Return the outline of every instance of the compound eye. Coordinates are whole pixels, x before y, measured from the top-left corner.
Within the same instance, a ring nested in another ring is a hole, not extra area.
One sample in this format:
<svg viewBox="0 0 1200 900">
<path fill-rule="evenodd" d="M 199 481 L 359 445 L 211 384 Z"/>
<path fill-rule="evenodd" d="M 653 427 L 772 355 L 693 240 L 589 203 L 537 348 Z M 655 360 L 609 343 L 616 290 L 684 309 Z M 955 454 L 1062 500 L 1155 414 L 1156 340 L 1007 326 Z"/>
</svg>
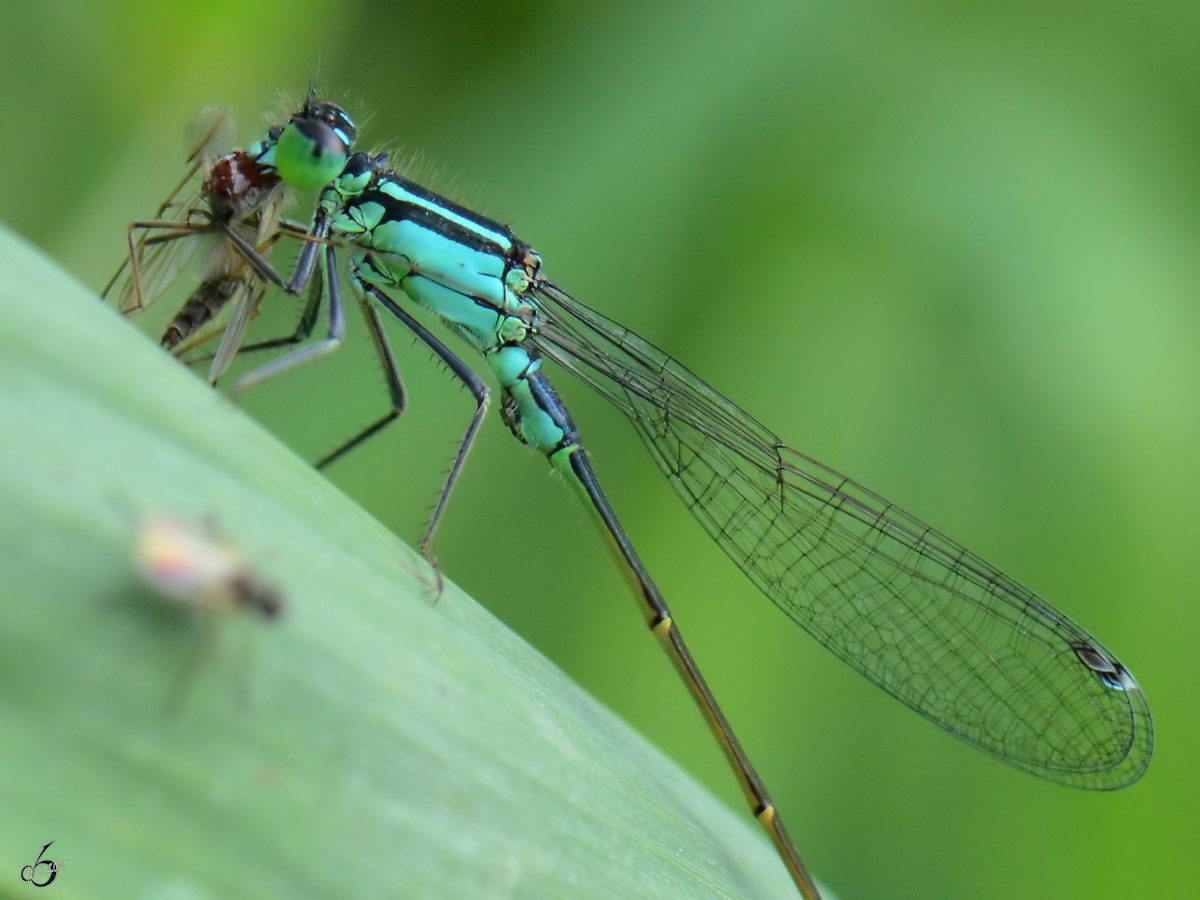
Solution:
<svg viewBox="0 0 1200 900">
<path fill-rule="evenodd" d="M 301 113 L 293 117 L 279 137 L 275 152 L 276 167 L 282 179 L 298 190 L 310 190 L 320 188 L 330 183 L 341 173 L 347 162 L 357 133 L 353 123 L 341 108 L 334 104 L 310 101 Z"/>
<path fill-rule="evenodd" d="M 357 139 L 357 132 L 356 125 L 343 108 L 334 103 L 325 101 L 313 101 L 308 105 L 307 117 L 324 122 L 344 139 L 348 145 L 352 145 Z"/>
</svg>

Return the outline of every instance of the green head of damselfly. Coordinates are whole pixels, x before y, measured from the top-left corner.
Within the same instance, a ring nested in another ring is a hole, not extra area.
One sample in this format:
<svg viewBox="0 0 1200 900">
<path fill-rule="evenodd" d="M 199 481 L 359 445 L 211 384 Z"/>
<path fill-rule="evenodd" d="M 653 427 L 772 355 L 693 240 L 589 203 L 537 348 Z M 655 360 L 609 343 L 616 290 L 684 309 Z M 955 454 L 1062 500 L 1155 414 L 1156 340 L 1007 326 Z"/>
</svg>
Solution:
<svg viewBox="0 0 1200 900">
<path fill-rule="evenodd" d="M 357 136 L 357 128 L 345 110 L 333 102 L 317 100 L 311 92 L 302 109 L 291 118 L 280 134 L 275 149 L 275 166 L 283 180 L 298 190 L 313 190 L 325 186 L 340 174 L 348 160 Z"/>
</svg>

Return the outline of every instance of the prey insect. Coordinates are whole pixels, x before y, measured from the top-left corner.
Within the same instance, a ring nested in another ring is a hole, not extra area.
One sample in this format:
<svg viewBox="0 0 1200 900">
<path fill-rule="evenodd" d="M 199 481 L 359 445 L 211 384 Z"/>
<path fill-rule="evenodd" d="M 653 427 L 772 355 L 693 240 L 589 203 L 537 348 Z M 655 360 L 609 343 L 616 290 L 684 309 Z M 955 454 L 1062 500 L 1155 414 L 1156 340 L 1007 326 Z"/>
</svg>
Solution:
<svg viewBox="0 0 1200 900">
<path fill-rule="evenodd" d="M 244 331 L 257 312 L 268 285 L 285 286 L 267 259 L 272 247 L 284 233 L 303 238 L 306 228 L 281 218 L 289 186 L 277 175 L 273 157 L 283 126 L 272 127 L 263 138 L 245 150 L 238 148 L 216 156 L 214 148 L 233 127 L 228 111 L 210 108 L 201 113 L 197 141 L 189 157 L 188 172 L 159 208 L 155 219 L 131 222 L 128 232 L 129 254 L 101 294 L 107 297 L 127 270 L 117 305 L 125 315 L 140 312 L 162 295 L 201 245 L 209 243 L 199 282 L 164 330 L 161 345 L 182 358 L 195 346 L 221 332 L 221 340 L 211 360 L 207 379 L 214 384 L 241 350 L 264 349 L 305 340 L 315 324 L 316 307 L 310 303 L 294 335 L 243 348 Z M 302 111 L 307 117 L 325 120 L 330 127 L 349 127 L 348 141 L 354 140 L 353 123 L 334 118 L 341 108 L 322 105 L 310 95 Z M 231 300 L 234 310 L 222 327 L 212 330 Z M 200 183 L 188 200 L 180 202 L 177 198 L 200 176 Z"/>
</svg>

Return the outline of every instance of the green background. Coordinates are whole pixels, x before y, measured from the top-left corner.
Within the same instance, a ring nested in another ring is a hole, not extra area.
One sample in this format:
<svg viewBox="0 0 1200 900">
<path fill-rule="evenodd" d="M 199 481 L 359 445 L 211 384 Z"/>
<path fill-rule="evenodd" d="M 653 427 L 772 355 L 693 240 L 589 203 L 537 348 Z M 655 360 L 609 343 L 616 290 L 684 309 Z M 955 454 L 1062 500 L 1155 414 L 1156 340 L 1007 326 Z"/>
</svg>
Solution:
<svg viewBox="0 0 1200 900">
<path fill-rule="evenodd" d="M 834 660 L 764 600 L 692 522 L 618 415 L 572 383 L 562 384 L 612 497 L 815 872 L 844 898 L 1190 896 L 1198 828 L 1196 677 L 1200 423 L 1200 8 L 1186 3 L 635 3 L 182 3 L 53 1 L 2 7 L 0 216 L 98 289 L 121 258 L 126 222 L 150 214 L 181 173 L 186 125 L 204 103 L 232 106 L 249 141 L 284 92 L 300 95 L 320 64 L 322 86 L 358 114 L 365 147 L 386 146 L 420 178 L 514 227 L 541 251 L 550 277 L 672 352 L 802 450 L 851 474 L 1032 585 L 1094 631 L 1137 672 L 1156 714 L 1158 753 L 1144 781 L 1116 795 L 1075 793 L 1009 770 L 937 731 Z M 620 579 L 574 498 L 492 416 L 439 536 L 437 551 L 445 572 L 734 805 L 742 799 L 691 703 L 641 625 Z M 414 402 L 409 419 L 329 472 L 331 478 L 403 537 L 418 536 L 472 405 L 426 352 L 393 332 Z M 382 385 L 357 318 L 351 347 L 334 359 L 246 396 L 245 407 L 306 457 L 315 459 L 383 407 Z"/>
</svg>

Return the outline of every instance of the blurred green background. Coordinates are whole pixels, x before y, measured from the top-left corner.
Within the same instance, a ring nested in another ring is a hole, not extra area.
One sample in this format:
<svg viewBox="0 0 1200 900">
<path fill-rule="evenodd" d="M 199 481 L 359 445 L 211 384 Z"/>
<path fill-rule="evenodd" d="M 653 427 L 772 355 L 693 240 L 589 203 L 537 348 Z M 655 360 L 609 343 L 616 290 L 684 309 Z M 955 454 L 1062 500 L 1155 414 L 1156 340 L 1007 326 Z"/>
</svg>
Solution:
<svg viewBox="0 0 1200 900">
<path fill-rule="evenodd" d="M 364 147 L 389 146 L 436 187 L 512 225 L 541 251 L 550 277 L 672 352 L 795 445 L 879 490 L 1031 585 L 1098 633 L 1138 674 L 1156 713 L 1158 753 L 1144 781 L 1116 795 L 1076 793 L 1010 770 L 936 730 L 843 666 L 770 606 L 695 526 L 619 416 L 575 384 L 562 383 L 613 499 L 815 872 L 846 898 L 1191 897 L 1200 792 L 1196 759 L 1200 465 L 1200 6 L 1183 3 L 819 3 L 346 2 L 315 0 L 189 3 L 52 1 L 4 5 L 0 60 L 6 138 L 0 142 L 0 216 L 98 289 L 121 259 L 126 222 L 150 214 L 181 173 L 187 123 L 208 102 L 232 106 L 249 141 L 285 92 L 301 95 L 319 65 L 322 88 L 358 114 Z M 689 699 L 641 624 L 614 568 L 573 497 L 491 416 L 435 548 L 445 572 L 739 809 L 741 796 Z M 406 420 L 328 473 L 402 537 L 417 538 L 472 405 L 428 353 L 394 331 L 414 405 Z M 311 460 L 384 408 L 383 388 L 357 317 L 351 347 L 333 359 L 246 396 L 245 407 Z"/>
</svg>

